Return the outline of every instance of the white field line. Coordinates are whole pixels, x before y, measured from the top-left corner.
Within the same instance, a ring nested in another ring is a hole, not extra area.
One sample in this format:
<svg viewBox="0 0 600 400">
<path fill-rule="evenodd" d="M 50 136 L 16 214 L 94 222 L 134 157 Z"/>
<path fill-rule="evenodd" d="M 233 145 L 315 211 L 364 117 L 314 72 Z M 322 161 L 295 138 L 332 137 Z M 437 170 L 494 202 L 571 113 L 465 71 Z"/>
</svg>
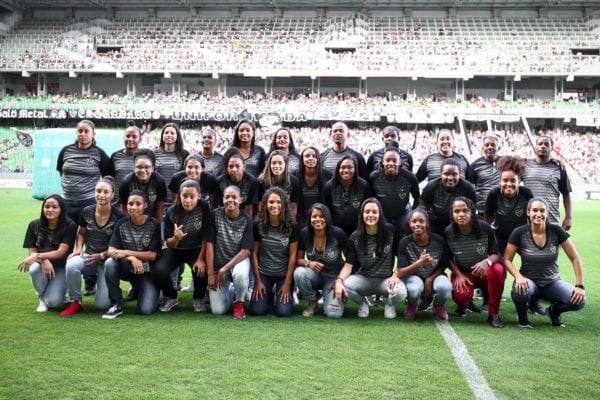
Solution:
<svg viewBox="0 0 600 400">
<path fill-rule="evenodd" d="M 469 354 L 465 344 L 455 332 L 449 323 L 445 322 L 435 321 L 438 329 L 451 351 L 456 363 L 467 382 L 474 395 L 474 398 L 478 400 L 494 400 L 498 398 L 495 395 L 481 371 L 473 359 Z"/>
</svg>

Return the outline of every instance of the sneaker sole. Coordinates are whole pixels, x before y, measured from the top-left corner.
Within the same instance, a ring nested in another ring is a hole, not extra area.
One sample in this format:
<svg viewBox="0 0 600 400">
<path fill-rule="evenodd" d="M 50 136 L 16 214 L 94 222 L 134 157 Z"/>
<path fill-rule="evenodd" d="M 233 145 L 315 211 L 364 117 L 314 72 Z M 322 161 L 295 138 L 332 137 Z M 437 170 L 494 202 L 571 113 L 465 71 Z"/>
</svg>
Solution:
<svg viewBox="0 0 600 400">
<path fill-rule="evenodd" d="M 121 313 L 110 315 L 103 315 L 102 318 L 103 319 L 111 320 L 116 318 L 123 314 L 122 311 Z"/>
</svg>

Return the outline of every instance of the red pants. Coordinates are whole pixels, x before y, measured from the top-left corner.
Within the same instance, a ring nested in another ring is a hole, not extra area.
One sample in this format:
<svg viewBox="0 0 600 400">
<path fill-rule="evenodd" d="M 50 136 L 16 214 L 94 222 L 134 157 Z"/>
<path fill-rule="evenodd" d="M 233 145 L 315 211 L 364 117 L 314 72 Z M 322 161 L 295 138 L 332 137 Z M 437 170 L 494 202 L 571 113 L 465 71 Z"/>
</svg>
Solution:
<svg viewBox="0 0 600 400">
<path fill-rule="evenodd" d="M 452 295 L 454 302 L 458 305 L 466 305 L 473 297 L 474 289 L 484 287 L 486 284 L 489 296 L 488 305 L 488 315 L 499 314 L 500 302 L 504 287 L 505 276 L 503 264 L 496 262 L 486 269 L 485 276 L 481 278 L 475 277 L 469 272 L 462 272 L 465 277 L 470 280 L 472 284 L 467 283 L 460 292 L 455 289 L 456 276 L 453 272 L 451 275 L 451 280 L 453 288 Z"/>
</svg>

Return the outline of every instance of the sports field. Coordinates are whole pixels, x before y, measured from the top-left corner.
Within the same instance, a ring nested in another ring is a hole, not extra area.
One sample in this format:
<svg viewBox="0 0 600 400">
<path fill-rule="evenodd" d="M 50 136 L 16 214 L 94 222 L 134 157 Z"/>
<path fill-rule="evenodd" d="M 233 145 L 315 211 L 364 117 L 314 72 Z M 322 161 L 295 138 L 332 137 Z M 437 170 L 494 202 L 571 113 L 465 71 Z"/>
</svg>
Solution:
<svg viewBox="0 0 600 400">
<path fill-rule="evenodd" d="M 21 245 L 28 221 L 39 217 L 41 201 L 31 199 L 29 190 L 0 190 L 0 244 L 2 251 L 0 259 L 0 398 L 5 399 L 139 399 L 143 398 L 208 399 L 432 399 L 498 398 L 503 399 L 600 399 L 600 346 L 600 305 L 597 294 L 600 289 L 600 201 L 578 201 L 574 203 L 573 240 L 583 260 L 588 304 L 581 312 L 564 314 L 565 329 L 552 327 L 545 317 L 532 317 L 533 331 L 517 328 L 514 307 L 509 295 L 512 278 L 508 278 L 501 313 L 506 328 L 493 330 L 486 324 L 484 315 L 470 314 L 463 319 L 451 315 L 449 324 L 436 325 L 430 314 L 418 314 L 416 321 L 384 320 L 382 307 L 373 308 L 367 321 L 356 318 L 356 306 L 350 302 L 343 320 L 329 320 L 321 314 L 311 318 L 301 317 L 304 302 L 298 305 L 292 318 L 263 317 L 234 320 L 229 316 L 193 313 L 191 293 L 181 293 L 182 306 L 171 313 L 143 317 L 135 314 L 135 304 L 126 304 L 125 315 L 113 321 L 101 320 L 100 312 L 93 309 L 92 298 L 84 298 L 85 312 L 70 318 L 60 318 L 57 312 L 35 313 L 37 302 L 28 276 L 15 268 L 27 252 Z M 566 258 L 561 256 L 561 276 L 573 283 L 573 272 Z M 454 304 L 449 300 L 448 311 L 453 312 Z"/>
</svg>

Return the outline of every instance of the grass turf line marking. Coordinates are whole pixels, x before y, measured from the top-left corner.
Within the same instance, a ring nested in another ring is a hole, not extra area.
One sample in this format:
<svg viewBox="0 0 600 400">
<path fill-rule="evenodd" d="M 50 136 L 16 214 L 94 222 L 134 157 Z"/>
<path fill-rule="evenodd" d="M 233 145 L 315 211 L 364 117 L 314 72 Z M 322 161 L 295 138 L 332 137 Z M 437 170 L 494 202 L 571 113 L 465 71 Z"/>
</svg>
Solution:
<svg viewBox="0 0 600 400">
<path fill-rule="evenodd" d="M 480 400 L 494 400 L 498 398 L 495 395 L 481 371 L 473 359 L 469 354 L 467 348 L 448 322 L 435 321 L 438 329 L 451 351 L 456 363 L 467 382 L 474 395 L 475 399 Z"/>
</svg>

